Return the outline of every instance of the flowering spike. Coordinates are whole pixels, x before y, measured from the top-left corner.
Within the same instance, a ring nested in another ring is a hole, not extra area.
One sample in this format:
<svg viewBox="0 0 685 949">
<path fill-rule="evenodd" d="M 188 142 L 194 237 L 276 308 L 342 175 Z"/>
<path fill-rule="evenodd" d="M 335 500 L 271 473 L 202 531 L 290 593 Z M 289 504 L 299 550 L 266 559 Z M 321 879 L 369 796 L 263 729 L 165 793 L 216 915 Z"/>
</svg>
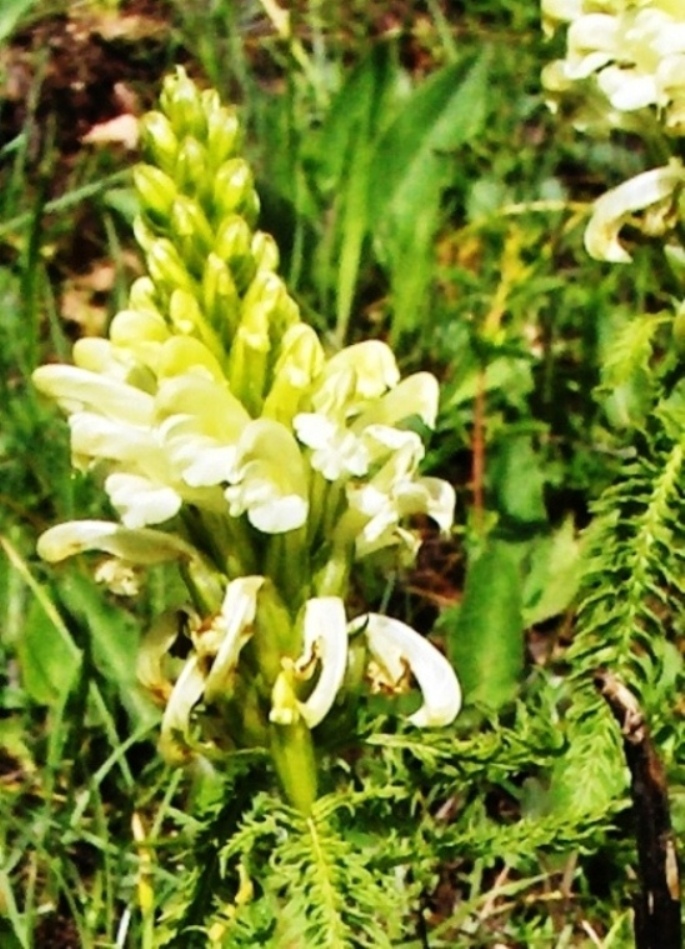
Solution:
<svg viewBox="0 0 685 949">
<path fill-rule="evenodd" d="M 459 706 L 458 684 L 445 659 L 408 627 L 370 614 L 364 638 L 345 619 L 345 599 L 355 561 L 395 550 L 401 563 L 413 557 L 420 539 L 407 520 L 416 513 L 428 514 L 446 532 L 453 521 L 454 491 L 446 482 L 418 474 L 425 447 L 412 422 L 436 424 L 438 382 L 426 372 L 401 380 L 395 357 L 386 343 L 370 339 L 329 356 L 313 328 L 302 323 L 299 310 L 278 273 L 279 254 L 273 238 L 255 228 L 259 203 L 250 166 L 240 154 L 241 135 L 236 111 L 223 106 L 214 90 L 199 91 L 181 68 L 165 82 L 159 109 L 142 120 L 144 160 L 133 175 L 142 207 L 133 229 L 146 258 L 148 273 L 133 284 L 127 307 L 112 319 L 108 340 L 81 340 L 74 349 L 75 366 L 44 366 L 33 375 L 36 385 L 68 414 L 74 466 L 97 473 L 121 523 L 90 521 L 63 524 L 44 533 L 38 551 L 51 563 L 92 549 L 110 557 L 96 567 L 99 577 L 127 595 L 134 593 L 145 567 L 174 563 L 187 589 L 190 603 L 182 631 L 173 615 L 166 615 L 144 638 L 139 669 L 146 686 L 166 705 L 159 744 L 165 758 L 180 765 L 214 748 L 267 746 L 289 802 L 309 814 L 317 790 L 314 730 L 329 716 L 353 708 L 372 662 L 375 683 L 395 693 L 404 689 L 412 671 L 424 694 L 424 705 L 411 719 L 418 725 L 450 722 Z M 167 656 L 181 634 L 190 641 L 186 660 Z"/>
</svg>

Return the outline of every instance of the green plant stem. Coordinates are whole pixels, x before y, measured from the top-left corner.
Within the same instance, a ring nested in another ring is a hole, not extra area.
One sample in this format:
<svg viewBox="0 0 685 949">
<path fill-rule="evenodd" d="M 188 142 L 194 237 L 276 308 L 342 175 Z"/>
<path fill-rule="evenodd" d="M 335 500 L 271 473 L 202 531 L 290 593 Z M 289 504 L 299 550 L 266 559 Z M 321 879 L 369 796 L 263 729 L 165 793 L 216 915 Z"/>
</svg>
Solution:
<svg viewBox="0 0 685 949">
<path fill-rule="evenodd" d="M 271 756 L 283 791 L 289 803 L 304 815 L 309 816 L 317 796 L 317 770 L 311 731 L 300 717 L 295 722 L 288 724 L 271 723 L 269 727 Z"/>
</svg>

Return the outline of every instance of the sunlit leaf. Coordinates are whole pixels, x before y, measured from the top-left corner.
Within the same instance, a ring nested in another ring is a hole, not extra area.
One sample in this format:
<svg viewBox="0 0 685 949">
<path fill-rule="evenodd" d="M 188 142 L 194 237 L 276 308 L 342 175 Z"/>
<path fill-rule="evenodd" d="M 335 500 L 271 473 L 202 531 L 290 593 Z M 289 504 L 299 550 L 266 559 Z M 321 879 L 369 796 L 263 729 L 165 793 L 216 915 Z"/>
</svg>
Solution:
<svg viewBox="0 0 685 949">
<path fill-rule="evenodd" d="M 36 5 L 36 0 L 4 0 L 0 9 L 0 44 L 7 39 L 18 24 L 21 18 L 27 14 L 32 7 Z"/>
</svg>

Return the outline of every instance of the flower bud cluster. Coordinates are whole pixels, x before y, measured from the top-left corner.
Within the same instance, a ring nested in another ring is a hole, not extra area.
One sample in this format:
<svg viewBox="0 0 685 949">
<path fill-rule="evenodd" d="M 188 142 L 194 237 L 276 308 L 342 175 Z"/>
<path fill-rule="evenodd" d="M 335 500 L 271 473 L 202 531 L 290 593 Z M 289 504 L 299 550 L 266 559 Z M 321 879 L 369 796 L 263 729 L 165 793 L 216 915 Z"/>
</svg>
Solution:
<svg viewBox="0 0 685 949">
<path fill-rule="evenodd" d="M 74 466 L 97 473 L 122 524 L 94 521 L 58 525 L 40 538 L 39 552 L 52 562 L 83 551 L 100 550 L 113 559 L 98 572 L 120 590 L 131 590 L 137 571 L 155 562 L 178 561 L 192 599 L 183 624 L 164 616 L 143 640 L 141 678 L 166 706 L 161 746 L 171 760 L 184 760 L 199 750 L 194 736 L 201 718 L 202 749 L 221 746 L 215 721 L 220 718 L 233 745 L 268 745 L 290 798 L 299 796 L 289 778 L 295 758 L 309 768 L 312 729 L 358 690 L 373 665 L 375 687 L 391 693 L 408 689 L 411 669 L 424 694 L 424 704 L 413 717 L 416 724 L 443 724 L 457 715 L 459 686 L 448 662 L 412 629 L 374 614 L 348 624 L 343 606 L 353 562 L 369 556 L 412 559 L 419 541 L 407 518 L 424 513 L 446 531 L 453 523 L 454 491 L 446 482 L 417 473 L 425 451 L 418 430 L 435 425 L 439 386 L 432 375 L 421 372 L 402 380 L 391 350 L 379 340 L 360 343 L 329 356 L 277 274 L 278 254 L 272 237 L 254 228 L 259 205 L 250 168 L 240 154 L 241 130 L 234 110 L 223 107 L 214 91 L 201 92 L 180 68 L 164 85 L 159 108 L 142 119 L 146 161 L 133 173 L 141 209 L 134 231 L 146 257 L 148 275 L 133 283 L 127 307 L 112 320 L 108 339 L 82 339 L 74 346 L 74 365 L 45 365 L 35 372 L 36 387 L 56 400 L 68 414 Z M 190 655 L 181 668 L 167 654 L 178 636 L 189 637 Z"/>
</svg>

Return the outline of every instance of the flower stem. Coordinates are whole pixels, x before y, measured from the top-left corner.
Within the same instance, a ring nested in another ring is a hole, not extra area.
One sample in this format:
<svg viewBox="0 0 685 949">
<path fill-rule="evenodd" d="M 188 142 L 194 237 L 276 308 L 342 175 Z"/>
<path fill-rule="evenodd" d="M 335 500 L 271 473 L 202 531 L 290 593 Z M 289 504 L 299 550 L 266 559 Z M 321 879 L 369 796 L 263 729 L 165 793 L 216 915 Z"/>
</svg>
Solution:
<svg viewBox="0 0 685 949">
<path fill-rule="evenodd" d="M 283 791 L 289 803 L 305 815 L 309 815 L 317 796 L 317 770 L 311 731 L 302 719 L 298 717 L 294 722 L 288 724 L 270 723 L 270 748 L 273 762 Z"/>
</svg>

